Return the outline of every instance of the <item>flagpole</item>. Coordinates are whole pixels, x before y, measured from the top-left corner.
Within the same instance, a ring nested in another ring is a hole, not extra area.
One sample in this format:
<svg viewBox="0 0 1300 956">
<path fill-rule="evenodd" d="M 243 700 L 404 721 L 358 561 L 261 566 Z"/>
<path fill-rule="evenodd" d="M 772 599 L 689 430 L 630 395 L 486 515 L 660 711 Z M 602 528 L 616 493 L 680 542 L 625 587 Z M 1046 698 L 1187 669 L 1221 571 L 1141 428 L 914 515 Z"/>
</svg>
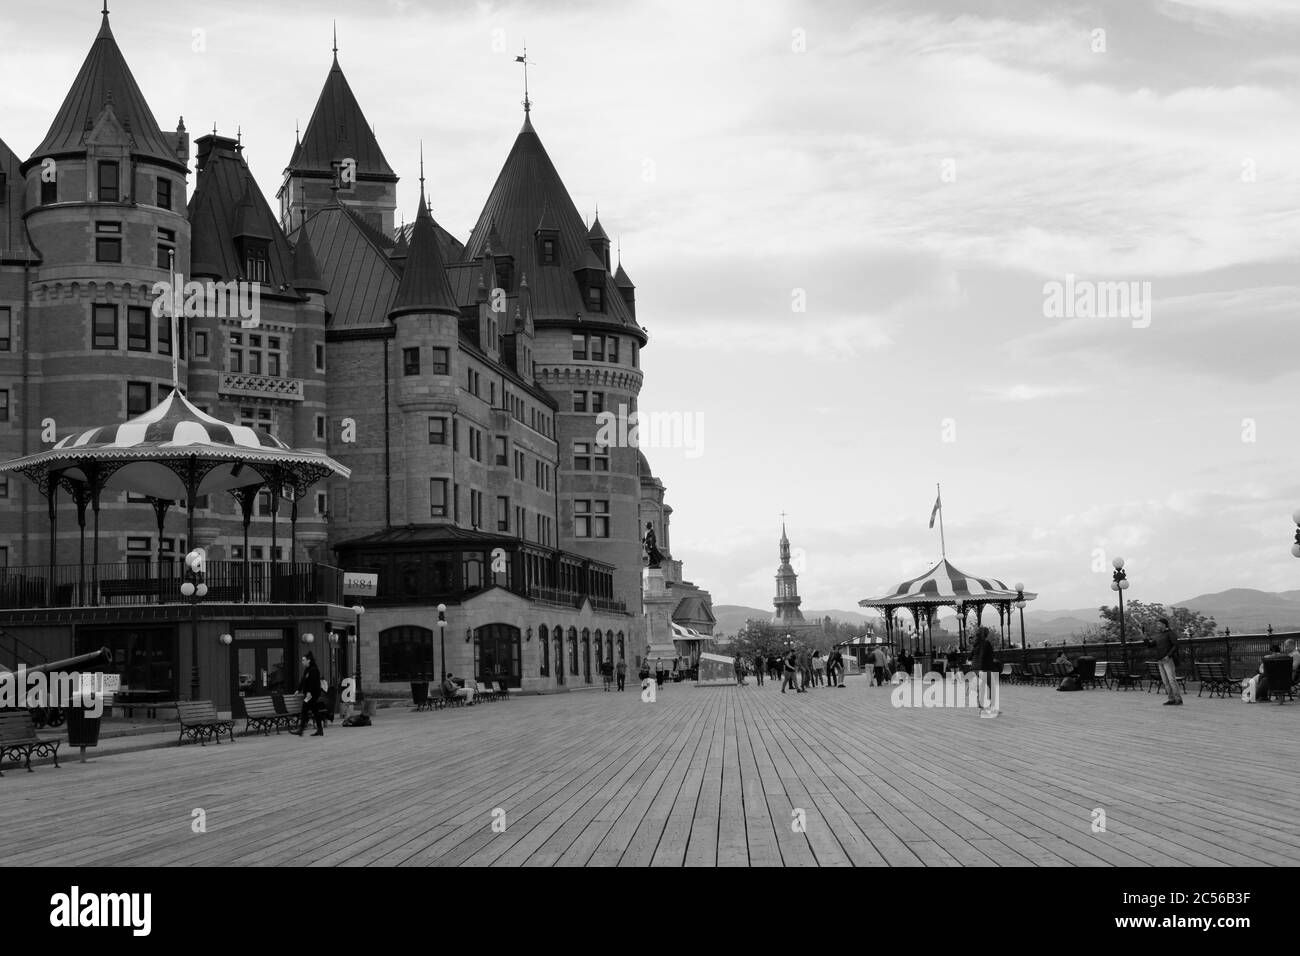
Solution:
<svg viewBox="0 0 1300 956">
<path fill-rule="evenodd" d="M 944 534 L 943 516 L 942 509 L 941 495 L 939 483 L 936 483 L 936 487 L 940 527 L 941 533 L 941 554 L 943 559 L 946 560 L 946 544 Z"/>
<path fill-rule="evenodd" d="M 181 295 L 178 290 L 182 289 L 181 277 L 175 270 L 175 250 L 170 250 L 169 255 L 169 270 L 172 283 L 172 290 L 170 316 L 171 342 L 171 365 L 173 392 L 179 391 L 179 381 L 178 358 L 180 349 L 178 312 Z"/>
</svg>

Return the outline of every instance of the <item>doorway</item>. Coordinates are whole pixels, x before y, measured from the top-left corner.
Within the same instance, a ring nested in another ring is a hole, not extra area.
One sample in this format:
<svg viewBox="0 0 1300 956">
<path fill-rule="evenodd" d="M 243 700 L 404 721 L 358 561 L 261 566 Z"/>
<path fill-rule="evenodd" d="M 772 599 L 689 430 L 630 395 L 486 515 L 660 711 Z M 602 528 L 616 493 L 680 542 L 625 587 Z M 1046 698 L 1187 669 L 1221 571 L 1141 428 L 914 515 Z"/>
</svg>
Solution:
<svg viewBox="0 0 1300 956">
<path fill-rule="evenodd" d="M 247 697 L 260 697 L 278 693 L 289 693 L 294 687 L 293 675 L 294 663 L 289 658 L 285 638 L 278 632 L 274 639 L 253 639 L 236 637 L 233 642 L 230 655 L 231 667 L 231 698 L 237 715 L 242 708 L 242 700 Z"/>
</svg>

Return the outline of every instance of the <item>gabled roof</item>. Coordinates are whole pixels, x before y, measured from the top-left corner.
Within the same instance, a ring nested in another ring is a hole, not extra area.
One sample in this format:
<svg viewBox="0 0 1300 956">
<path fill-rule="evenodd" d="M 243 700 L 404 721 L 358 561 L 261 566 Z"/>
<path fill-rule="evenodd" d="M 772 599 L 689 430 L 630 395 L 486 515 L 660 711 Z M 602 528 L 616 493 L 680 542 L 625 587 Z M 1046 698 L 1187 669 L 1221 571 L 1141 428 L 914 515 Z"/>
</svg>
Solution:
<svg viewBox="0 0 1300 956">
<path fill-rule="evenodd" d="M 416 312 L 437 312 L 459 317 L 460 310 L 450 288 L 444 263 L 440 255 L 439 244 L 422 189 L 410 247 L 397 293 L 389 310 L 390 317 Z"/>
<path fill-rule="evenodd" d="M 382 237 L 344 203 L 337 201 L 313 213 L 294 234 L 295 238 L 305 235 L 309 238 L 322 277 L 329 290 L 325 296 L 329 330 L 388 327 L 388 307 L 395 296 L 401 273 L 389 256 L 390 249 L 383 244 Z"/>
<path fill-rule="evenodd" d="M 349 158 L 355 160 L 358 175 L 396 180 L 396 175 L 384 156 L 368 122 L 342 71 L 336 53 L 333 63 L 306 129 L 290 160 L 288 171 L 332 172 L 334 162 Z"/>
<path fill-rule="evenodd" d="M 132 152 L 182 169 L 186 166 L 177 156 L 174 146 L 162 132 L 115 40 L 105 12 L 99 33 L 94 41 L 45 138 L 33 153 L 29 161 L 85 149 L 85 139 L 109 99 L 118 119 L 133 138 Z"/>
<path fill-rule="evenodd" d="M 5 182 L 0 198 L 0 261 L 19 260 L 26 261 L 32 257 L 23 217 L 25 183 L 21 174 L 19 158 L 0 139 L 0 172 Z"/>
<path fill-rule="evenodd" d="M 501 240 L 492 239 L 492 252 L 514 256 L 516 275 L 527 274 L 532 292 L 532 311 L 536 322 L 573 322 L 580 312 L 587 320 L 623 324 L 640 334 L 640 329 L 607 273 L 604 314 L 590 313 L 574 271 L 582 269 L 604 270 L 604 265 L 591 249 L 588 230 L 532 125 L 530 118 L 526 118 L 474 227 L 465 250 L 465 259 L 474 260 L 482 256 L 494 226 Z M 539 229 L 554 229 L 558 235 L 558 264 L 542 266 L 538 263 L 536 234 Z M 453 279 L 462 306 L 474 302 L 475 283 Z M 471 297 L 465 298 L 466 286 Z"/>
<path fill-rule="evenodd" d="M 197 140 L 200 155 L 205 157 L 188 210 L 191 227 L 191 274 L 211 276 L 223 281 L 245 278 L 245 262 L 236 239 L 241 235 L 264 239 L 267 243 L 269 278 L 263 285 L 266 292 L 294 295 L 299 294 L 293 287 L 294 257 L 293 250 L 256 183 L 235 139 L 209 134 Z"/>
</svg>

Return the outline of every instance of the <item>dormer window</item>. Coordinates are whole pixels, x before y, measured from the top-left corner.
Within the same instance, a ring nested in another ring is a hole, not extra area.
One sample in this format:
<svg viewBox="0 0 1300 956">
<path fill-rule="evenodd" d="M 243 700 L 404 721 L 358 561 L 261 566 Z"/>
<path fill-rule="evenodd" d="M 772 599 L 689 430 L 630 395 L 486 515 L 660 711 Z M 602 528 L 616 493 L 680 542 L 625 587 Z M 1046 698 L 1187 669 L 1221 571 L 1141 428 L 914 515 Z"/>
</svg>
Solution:
<svg viewBox="0 0 1300 956">
<path fill-rule="evenodd" d="M 594 312 L 605 312 L 604 308 L 603 289 L 598 286 L 590 286 L 587 290 L 587 304 L 589 309 Z"/>
<path fill-rule="evenodd" d="M 509 293 L 512 287 L 513 271 L 512 263 L 498 259 L 496 263 L 496 281 L 497 287 Z"/>
<path fill-rule="evenodd" d="M 98 190 L 97 199 L 101 202 L 118 202 L 120 197 L 119 186 L 119 163 L 105 161 L 98 164 Z"/>
<path fill-rule="evenodd" d="M 268 243 L 262 241 L 244 240 L 243 245 L 245 268 L 245 277 L 248 281 L 266 283 L 270 281 L 269 268 L 269 256 Z"/>
<path fill-rule="evenodd" d="M 538 232 L 538 260 L 541 265 L 557 265 L 559 260 L 559 252 L 558 233 L 553 230 L 544 230 Z"/>
</svg>

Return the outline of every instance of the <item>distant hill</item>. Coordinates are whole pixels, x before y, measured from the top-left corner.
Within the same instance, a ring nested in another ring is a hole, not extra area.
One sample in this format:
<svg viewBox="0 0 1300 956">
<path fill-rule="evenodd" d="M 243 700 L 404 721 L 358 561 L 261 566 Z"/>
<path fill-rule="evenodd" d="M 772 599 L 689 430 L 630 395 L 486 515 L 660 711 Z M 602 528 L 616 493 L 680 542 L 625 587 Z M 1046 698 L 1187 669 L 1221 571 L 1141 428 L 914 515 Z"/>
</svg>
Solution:
<svg viewBox="0 0 1300 956">
<path fill-rule="evenodd" d="M 1185 607 L 1214 618 L 1219 631 L 1228 626 L 1235 633 L 1264 633 L 1270 624 L 1277 633 L 1300 632 L 1300 589 L 1278 592 L 1269 592 L 1253 589 L 1236 588 L 1202 595 L 1179 601 L 1163 602 L 1167 607 Z M 1026 610 L 1024 615 L 1026 638 L 1031 643 L 1063 640 L 1089 626 L 1100 624 L 1098 609 L 1107 599 L 1100 599 L 1096 606 L 1079 609 L 1049 610 Z M 715 605 L 713 609 L 718 622 L 717 630 L 731 636 L 751 618 L 769 620 L 772 610 L 735 605 Z M 880 621 L 879 614 L 866 615 L 856 611 L 808 611 L 803 614 L 810 621 L 819 620 L 828 615 L 834 619 L 853 622 Z M 996 611 L 986 610 L 983 620 L 986 625 L 997 628 Z M 1013 636 L 1019 637 L 1019 617 L 1013 617 Z M 944 623 L 947 627 L 951 620 L 945 617 Z"/>
<path fill-rule="evenodd" d="M 717 622 L 715 632 L 733 636 L 749 619 L 770 620 L 773 610 L 734 605 L 719 605 L 715 604 L 712 609 Z M 805 610 L 801 608 L 805 619 L 810 622 L 817 622 L 828 616 L 835 620 L 853 623 L 861 623 L 871 620 L 879 620 L 879 615 L 868 616 L 856 611 L 830 610 Z"/>
</svg>

